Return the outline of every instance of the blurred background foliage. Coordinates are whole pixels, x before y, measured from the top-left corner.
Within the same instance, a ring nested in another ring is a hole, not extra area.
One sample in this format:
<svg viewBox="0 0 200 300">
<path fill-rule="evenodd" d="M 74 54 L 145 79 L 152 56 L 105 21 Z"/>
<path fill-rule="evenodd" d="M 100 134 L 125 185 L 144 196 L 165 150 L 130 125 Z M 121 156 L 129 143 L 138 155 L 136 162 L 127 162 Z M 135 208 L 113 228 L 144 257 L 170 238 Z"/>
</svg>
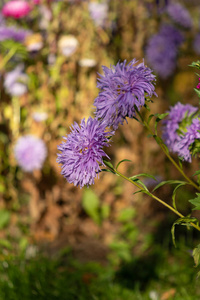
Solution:
<svg viewBox="0 0 200 300">
<path fill-rule="evenodd" d="M 3 257 L 22 251 L 27 257 L 36 255 L 39 248 L 52 255 L 64 247 L 72 247 L 75 257 L 83 261 L 95 260 L 104 263 L 108 260 L 117 267 L 121 263 L 130 263 L 133 258 L 148 254 L 157 243 L 170 251 L 172 244 L 169 229 L 175 217 L 148 197 L 139 194 L 133 195 L 136 188 L 109 173 L 102 173 L 93 187 L 80 189 L 66 182 L 60 173 L 61 169 L 56 161 L 57 147 L 62 141 L 62 137 L 69 133 L 70 126 L 75 120 L 78 124 L 83 117 L 88 118 L 94 111 L 93 102 L 98 93 L 97 84 L 98 73 L 102 72 L 101 65 L 109 66 L 125 59 L 129 61 L 135 58 L 140 61 L 144 58 L 146 64 L 154 70 L 154 65 L 147 55 L 148 46 L 152 37 L 158 33 L 163 24 L 173 26 L 183 35 L 183 41 L 179 47 L 175 49 L 176 57 L 171 73 L 165 77 L 165 62 L 168 58 L 164 50 L 165 45 L 155 43 L 154 52 L 163 53 L 160 72 L 155 65 L 155 73 L 157 77 L 156 91 L 158 96 L 151 105 L 152 113 L 163 113 L 172 105 L 179 101 L 198 106 L 198 99 L 193 89 L 198 83 L 198 78 L 188 65 L 199 58 L 198 34 L 200 30 L 200 1 L 179 1 L 189 13 L 192 25 L 188 27 L 173 18 L 165 11 L 170 1 L 138 0 L 110 0 L 106 2 L 98 1 L 106 7 L 91 6 L 98 2 L 77 0 L 71 1 L 53 1 L 41 0 L 39 4 L 30 1 L 33 10 L 25 17 L 18 19 L 0 17 L 0 29 L 12 26 L 27 30 L 27 36 L 21 41 L 11 37 L 5 38 L 0 37 L 0 216 L 0 241 Z M 154 141 L 147 137 L 145 130 L 133 119 L 119 128 L 113 138 L 112 145 L 107 151 L 114 164 L 125 158 L 133 162 L 120 165 L 120 171 L 130 176 L 144 172 L 153 174 L 158 180 L 179 179 L 179 175 L 169 164 Z M 14 153 L 14 148 L 18 138 L 27 134 L 34 134 L 45 142 L 48 154 L 41 170 L 26 172 L 18 165 Z M 190 211 L 187 199 L 191 199 L 194 191 L 183 187 L 177 194 L 177 205 L 185 215 Z M 13 86 L 6 85 L 6 76 L 20 65 L 23 76 L 16 78 L 15 82 L 25 86 L 25 92 L 16 94 Z M 196 238 L 193 232 L 187 234 L 181 229 L 177 229 L 181 244 L 187 244 L 189 248 Z M 156 192 L 165 200 L 169 202 L 172 191 L 169 187 L 164 187 Z M 184 164 L 188 174 L 192 175 L 198 167 L 198 161 L 194 160 L 192 164 Z M 152 189 L 157 182 L 150 180 L 146 184 Z M 169 41 L 167 53 L 173 48 Z M 7 2 L 3 1 L 1 8 Z"/>
</svg>

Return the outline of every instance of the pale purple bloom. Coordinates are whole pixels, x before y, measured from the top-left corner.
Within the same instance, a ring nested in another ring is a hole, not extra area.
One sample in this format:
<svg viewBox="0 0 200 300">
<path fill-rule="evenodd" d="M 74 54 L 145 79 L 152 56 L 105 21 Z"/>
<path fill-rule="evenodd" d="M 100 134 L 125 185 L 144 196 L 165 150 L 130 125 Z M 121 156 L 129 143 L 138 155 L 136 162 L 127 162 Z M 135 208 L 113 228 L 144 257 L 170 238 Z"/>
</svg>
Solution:
<svg viewBox="0 0 200 300">
<path fill-rule="evenodd" d="M 181 158 L 186 161 L 191 162 L 191 155 L 190 146 L 194 143 L 196 139 L 200 139 L 200 121 L 198 118 L 194 118 L 196 119 L 193 119 L 191 125 L 186 128 L 187 130 L 188 131 L 184 134 L 179 136 L 176 146 L 176 151 Z"/>
<path fill-rule="evenodd" d="M 126 59 L 123 63 L 118 62 L 116 66 L 111 66 L 110 69 L 104 66 L 103 67 L 104 75 L 100 75 L 100 78 L 98 80 L 97 86 L 100 90 L 98 97 L 94 100 L 94 106 L 96 106 L 96 111 L 95 113 L 97 118 L 105 121 L 109 127 L 110 126 L 117 130 L 119 123 L 123 124 L 124 120 L 126 120 L 126 117 L 133 118 L 135 115 L 135 105 L 139 111 L 145 103 L 145 96 L 151 97 L 157 94 L 154 92 L 155 88 L 153 84 L 155 80 L 155 76 L 152 74 L 152 70 L 144 65 L 144 61 L 136 66 L 137 61 L 134 59 L 128 64 L 126 64 Z"/>
<path fill-rule="evenodd" d="M 89 10 L 91 17 L 93 20 L 96 26 L 98 26 L 103 27 L 107 18 L 108 12 L 108 4 L 106 3 L 91 2 L 90 4 L 89 2 Z"/>
<path fill-rule="evenodd" d="M 23 72 L 23 64 L 19 64 L 14 70 L 7 73 L 6 73 L 4 82 L 4 86 L 6 90 L 10 95 L 15 96 L 20 96 L 24 95 L 27 91 L 27 86 L 28 76 L 24 73 Z"/>
<path fill-rule="evenodd" d="M 179 3 L 170 3 L 167 8 L 167 12 L 171 19 L 178 24 L 187 29 L 189 29 L 191 28 L 193 24 L 192 19 L 189 13 L 186 8 Z"/>
<path fill-rule="evenodd" d="M 195 37 L 193 43 L 193 48 L 196 54 L 200 55 L 200 33 L 198 33 Z"/>
<path fill-rule="evenodd" d="M 83 119 L 82 119 L 80 126 L 75 122 L 71 129 L 71 133 L 64 137 L 64 141 L 58 146 L 58 150 L 62 152 L 58 154 L 57 162 L 62 165 L 62 170 L 61 174 L 66 178 L 69 183 L 72 183 L 76 186 L 80 185 L 81 189 L 85 185 L 89 185 L 94 184 L 94 180 L 98 175 L 101 170 L 100 168 L 100 164 L 104 165 L 103 162 L 103 156 L 109 158 L 105 152 L 101 149 L 105 146 L 109 146 L 109 137 L 114 133 L 105 131 L 106 127 L 106 124 L 90 117 L 89 116 L 87 122 Z"/>
<path fill-rule="evenodd" d="M 163 139 L 165 143 L 168 147 L 170 151 L 175 152 L 177 152 L 177 144 L 179 137 L 178 131 L 181 123 L 184 119 L 189 117 L 195 113 L 197 112 L 198 108 L 188 104 L 184 105 L 179 102 L 173 107 L 170 107 L 169 114 L 166 119 L 162 121 L 163 127 L 162 126 L 163 134 Z"/>
<path fill-rule="evenodd" d="M 30 34 L 30 31 L 22 29 L 12 26 L 8 27 L 6 26 L 0 26 L 0 41 L 9 40 L 13 40 L 20 43 L 24 42 L 25 38 Z"/>
<path fill-rule="evenodd" d="M 161 78 L 165 79 L 172 75 L 176 67 L 176 61 L 178 52 L 178 48 L 184 40 L 183 35 L 177 29 L 170 25 L 162 25 L 158 34 L 153 35 L 149 40 L 147 44 L 146 51 L 146 56 L 147 60 L 150 65 Z"/>
<path fill-rule="evenodd" d="M 41 169 L 47 154 L 47 151 L 45 143 L 40 139 L 32 135 L 26 135 L 19 138 L 15 146 L 14 151 L 15 157 L 19 165 L 24 171 L 31 172 L 36 169 Z"/>
<path fill-rule="evenodd" d="M 37 122 L 41 122 L 46 120 L 48 118 L 48 114 L 45 112 L 37 112 L 37 111 L 32 114 L 33 119 Z"/>
</svg>

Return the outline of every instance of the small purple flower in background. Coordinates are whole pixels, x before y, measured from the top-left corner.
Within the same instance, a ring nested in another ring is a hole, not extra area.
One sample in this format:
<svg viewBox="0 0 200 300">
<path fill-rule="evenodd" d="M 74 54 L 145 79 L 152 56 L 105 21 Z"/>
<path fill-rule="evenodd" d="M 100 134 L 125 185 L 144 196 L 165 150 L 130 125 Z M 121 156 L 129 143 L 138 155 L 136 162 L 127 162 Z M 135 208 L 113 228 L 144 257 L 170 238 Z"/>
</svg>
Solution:
<svg viewBox="0 0 200 300">
<path fill-rule="evenodd" d="M 123 124 L 126 117 L 133 118 L 135 115 L 135 105 L 139 111 L 145 103 L 145 96 L 151 97 L 157 94 L 154 92 L 155 88 L 153 82 L 155 81 L 155 77 L 152 73 L 152 70 L 144 65 L 144 63 L 136 64 L 137 62 L 134 58 L 130 63 L 126 65 L 126 59 L 123 63 L 118 62 L 116 66 L 111 66 L 110 69 L 104 66 L 103 65 L 104 76 L 99 74 L 101 76 L 98 80 L 97 86 L 100 90 L 99 94 L 94 102 L 94 106 L 96 106 L 96 110 L 95 114 L 98 119 L 104 120 L 107 124 L 107 126 L 111 126 L 115 129 L 117 129 L 119 124 Z"/>
<path fill-rule="evenodd" d="M 45 112 L 35 112 L 32 114 L 32 118 L 37 122 L 41 122 L 47 120 L 48 116 L 49 115 Z"/>
<path fill-rule="evenodd" d="M 0 26 L 0 41 L 9 40 L 13 40 L 17 42 L 24 42 L 24 41 L 28 35 L 32 34 L 31 33 L 30 31 L 18 28 L 11 26 L 10 27 L 4 26 Z"/>
<path fill-rule="evenodd" d="M 200 76 L 199 78 L 199 82 L 197 86 L 195 87 L 198 89 L 200 89 Z"/>
<path fill-rule="evenodd" d="M 107 18 L 108 12 L 108 4 L 106 3 L 91 2 L 90 4 L 89 2 L 89 12 L 96 26 L 98 26 L 103 27 Z"/>
<path fill-rule="evenodd" d="M 193 43 L 193 50 L 194 50 L 196 54 L 200 55 L 200 33 L 198 33 L 195 37 Z"/>
<path fill-rule="evenodd" d="M 170 17 L 174 22 L 183 27 L 186 29 L 191 29 L 191 28 L 193 24 L 192 19 L 189 13 L 186 8 L 179 3 L 172 3 L 167 6 L 167 12 Z"/>
<path fill-rule="evenodd" d="M 170 107 L 169 115 L 167 117 L 162 123 L 163 125 L 162 129 L 163 131 L 163 139 L 166 145 L 168 146 L 169 150 L 175 153 L 177 152 L 177 144 L 179 137 L 177 130 L 178 131 L 180 123 L 182 122 L 184 118 L 188 117 L 197 112 L 198 108 L 188 104 L 184 105 L 179 102 L 173 107 Z"/>
<path fill-rule="evenodd" d="M 176 60 L 178 52 L 178 48 L 184 40 L 183 35 L 177 29 L 170 25 L 162 25 L 159 32 L 151 37 L 148 42 L 146 48 L 146 58 L 149 64 L 162 79 L 165 79 L 172 75 L 176 67 Z"/>
<path fill-rule="evenodd" d="M 27 91 L 27 86 L 28 76 L 24 73 L 23 72 L 23 64 L 21 64 L 17 66 L 13 71 L 6 73 L 4 82 L 4 86 L 6 90 L 10 95 L 15 96 L 20 96 L 24 95 Z"/>
<path fill-rule="evenodd" d="M 71 129 L 71 133 L 64 137 L 65 141 L 58 146 L 58 150 L 62 152 L 58 154 L 57 162 L 62 165 L 62 170 L 61 174 L 66 178 L 69 183 L 72 183 L 76 186 L 80 185 L 81 189 L 85 185 L 89 185 L 94 184 L 94 180 L 98 175 L 101 170 L 99 164 L 103 165 L 103 156 L 109 158 L 105 152 L 101 149 L 105 146 L 109 146 L 109 138 L 114 132 L 105 132 L 106 124 L 100 122 L 96 119 L 89 117 L 87 122 L 83 118 L 80 125 L 80 126 L 75 122 Z"/>
<path fill-rule="evenodd" d="M 31 172 L 36 169 L 41 169 L 45 159 L 47 155 L 47 151 L 45 143 L 40 139 L 32 135 L 27 135 L 19 138 L 15 146 L 14 151 L 15 157 L 19 165 L 24 171 Z"/>
<path fill-rule="evenodd" d="M 191 162 L 191 155 L 190 146 L 194 143 L 196 139 L 200 139 L 200 121 L 198 118 L 194 118 L 196 119 L 193 119 L 191 125 L 187 127 L 187 131 L 184 135 L 180 135 L 177 142 L 175 150 L 182 159 L 186 161 Z"/>
</svg>

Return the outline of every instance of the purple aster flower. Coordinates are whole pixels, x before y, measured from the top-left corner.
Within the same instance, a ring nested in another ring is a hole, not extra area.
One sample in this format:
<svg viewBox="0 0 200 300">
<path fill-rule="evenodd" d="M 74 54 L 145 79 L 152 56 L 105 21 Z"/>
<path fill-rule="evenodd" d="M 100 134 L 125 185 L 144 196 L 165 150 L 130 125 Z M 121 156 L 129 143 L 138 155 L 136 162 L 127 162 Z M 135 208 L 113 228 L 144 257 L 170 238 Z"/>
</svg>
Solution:
<svg viewBox="0 0 200 300">
<path fill-rule="evenodd" d="M 135 105 L 139 111 L 145 103 L 145 96 L 149 96 L 156 95 L 154 91 L 155 88 L 153 84 L 155 80 L 155 76 L 152 74 L 152 70 L 144 65 L 144 62 L 138 65 L 134 65 L 138 62 L 134 58 L 130 63 L 126 65 L 126 59 L 123 63 L 118 62 L 116 66 L 111 66 L 110 69 L 104 66 L 103 65 L 104 76 L 99 74 L 101 76 L 98 80 L 97 86 L 100 90 L 98 97 L 94 100 L 94 106 L 96 106 L 96 117 L 105 121 L 108 126 L 113 126 L 114 129 L 117 129 L 120 122 L 122 125 L 126 117 L 133 118 L 135 115 Z"/>
<path fill-rule="evenodd" d="M 182 159 L 186 161 L 191 162 L 191 155 L 190 146 L 194 143 L 196 139 L 200 139 L 200 121 L 198 118 L 194 118 L 196 119 L 193 119 L 191 125 L 187 127 L 187 131 L 184 135 L 180 135 L 177 142 L 175 150 Z"/>
<path fill-rule="evenodd" d="M 66 137 L 64 137 L 65 141 L 58 146 L 58 150 L 62 152 L 58 155 L 57 162 L 62 165 L 62 170 L 61 174 L 66 178 L 69 183 L 72 183 L 76 186 L 80 185 L 81 189 L 85 185 L 89 185 L 94 184 L 94 180 L 98 175 L 101 170 L 99 164 L 103 165 L 103 156 L 109 158 L 105 152 L 101 149 L 105 146 L 109 146 L 109 136 L 113 135 L 113 132 L 105 132 L 106 126 L 105 122 L 100 122 L 96 119 L 89 117 L 87 122 L 83 118 L 80 125 L 80 126 L 75 122 L 71 129 L 71 133 Z"/>
<path fill-rule="evenodd" d="M 25 38 L 30 34 L 30 31 L 22 29 L 17 28 L 12 26 L 13 27 L 1 26 L 0 29 L 0 41 L 9 40 L 7 39 L 13 40 L 17 42 L 24 42 Z"/>
<path fill-rule="evenodd" d="M 171 19 L 178 24 L 187 29 L 189 29 L 191 28 L 193 24 L 192 19 L 189 13 L 186 9 L 185 7 L 178 3 L 170 3 L 167 8 L 167 12 Z"/>
<path fill-rule="evenodd" d="M 200 33 L 198 33 L 195 37 L 193 43 L 193 48 L 195 52 L 195 53 L 199 55 L 200 53 Z"/>
<path fill-rule="evenodd" d="M 4 86 L 6 90 L 10 95 L 15 96 L 20 96 L 24 95 L 27 91 L 27 85 L 28 77 L 27 75 L 23 73 L 23 64 L 19 64 L 14 70 L 7 73 L 6 73 L 4 82 Z"/>
<path fill-rule="evenodd" d="M 27 136 L 20 137 L 17 142 L 15 146 L 14 151 L 15 157 L 19 165 L 24 171 L 31 172 L 36 169 L 41 169 L 47 154 L 47 150 L 44 141 L 32 135 L 25 135 Z"/>
<path fill-rule="evenodd" d="M 163 25 L 160 29 L 159 33 L 152 36 L 149 40 L 147 44 L 146 51 L 146 56 L 147 60 L 150 65 L 161 78 L 165 79 L 171 75 L 176 67 L 176 60 L 178 52 L 178 48 L 184 40 L 183 35 L 177 29 L 170 25 Z"/>
<path fill-rule="evenodd" d="M 173 107 L 171 107 L 167 119 L 163 120 L 162 125 L 163 123 L 163 139 L 165 143 L 168 147 L 170 151 L 175 152 L 177 152 L 177 148 L 176 145 L 178 141 L 179 137 L 178 132 L 180 124 L 183 120 L 184 118 L 188 117 L 197 112 L 198 108 L 188 104 L 184 105 L 179 102 Z"/>
</svg>

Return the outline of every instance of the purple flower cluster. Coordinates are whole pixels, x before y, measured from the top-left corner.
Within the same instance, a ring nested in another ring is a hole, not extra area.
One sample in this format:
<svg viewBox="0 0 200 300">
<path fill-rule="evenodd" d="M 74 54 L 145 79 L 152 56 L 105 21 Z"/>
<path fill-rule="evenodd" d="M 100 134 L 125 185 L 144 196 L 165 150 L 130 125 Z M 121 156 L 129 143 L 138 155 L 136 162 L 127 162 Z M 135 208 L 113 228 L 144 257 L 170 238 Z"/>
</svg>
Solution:
<svg viewBox="0 0 200 300">
<path fill-rule="evenodd" d="M 58 154 L 57 162 L 62 165 L 62 170 L 61 174 L 66 178 L 69 183 L 74 183 L 75 187 L 76 186 L 80 185 L 81 189 L 85 185 L 89 185 L 94 184 L 94 180 L 98 175 L 101 170 L 99 164 L 103 165 L 103 156 L 109 158 L 105 152 L 101 149 L 105 146 L 109 146 L 109 137 L 114 133 L 106 131 L 106 124 L 90 117 L 89 116 L 87 123 L 83 118 L 80 125 L 80 126 L 75 122 L 71 129 L 71 133 L 66 137 L 64 137 L 65 142 L 63 142 L 58 146 L 58 150 L 62 152 Z"/>
<path fill-rule="evenodd" d="M 30 31 L 18 28 L 16 28 L 12 26 L 9 27 L 5 26 L 0 26 L 0 41 L 9 40 L 13 40 L 20 43 L 24 42 L 25 38 L 30 34 Z"/>
<path fill-rule="evenodd" d="M 198 33 L 195 37 L 193 43 L 193 50 L 194 50 L 196 54 L 200 55 L 200 33 Z"/>
<path fill-rule="evenodd" d="M 191 28 L 193 24 L 192 19 L 189 13 L 186 9 L 185 7 L 178 3 L 172 3 L 167 6 L 167 12 L 170 17 L 174 22 L 183 27 L 186 29 L 190 29 Z"/>
<path fill-rule="evenodd" d="M 123 124 L 126 117 L 133 118 L 135 115 L 135 107 L 139 110 L 145 103 L 145 96 L 153 97 L 151 96 L 156 94 L 154 91 L 155 88 L 153 84 L 155 80 L 155 76 L 152 74 L 152 70 L 144 65 L 143 63 L 136 65 L 137 61 L 134 59 L 128 64 L 126 64 L 126 59 L 123 63 L 118 62 L 116 66 L 112 66 L 110 69 L 104 66 L 103 67 L 104 75 L 100 75 L 100 77 L 98 80 L 97 86 L 100 90 L 99 94 L 95 100 L 94 105 L 96 108 L 95 114 L 98 119 L 104 120 L 107 124 L 107 126 L 111 126 L 115 129 L 117 129 L 119 124 Z"/>
<path fill-rule="evenodd" d="M 198 118 L 194 118 L 192 121 L 191 125 L 186 128 L 187 130 L 188 131 L 184 134 L 179 136 L 175 149 L 178 154 L 182 159 L 186 161 L 191 162 L 191 155 L 190 146 L 194 143 L 196 139 L 200 139 L 200 121 Z"/>
<path fill-rule="evenodd" d="M 188 145 L 192 144 L 190 142 L 192 139 L 190 134 L 193 132 L 194 126 L 192 126 L 192 123 L 188 128 L 187 124 L 186 126 L 182 125 L 182 122 L 186 124 L 191 123 L 191 118 L 198 110 L 198 108 L 188 104 L 184 105 L 178 102 L 175 106 L 170 108 L 169 114 L 166 120 L 163 121 L 163 139 L 165 143 L 168 147 L 171 152 L 178 153 L 185 161 L 190 161 L 188 156 L 189 146 L 187 149 L 187 138 L 188 140 Z M 193 128 L 189 131 L 190 126 Z M 193 135 L 194 139 L 196 138 L 195 135 Z"/>
<path fill-rule="evenodd" d="M 5 74 L 4 86 L 6 90 L 10 95 L 15 96 L 20 96 L 24 95 L 27 91 L 27 86 L 28 76 L 24 73 L 23 72 L 23 64 L 19 64 L 15 69 Z"/>
<path fill-rule="evenodd" d="M 19 138 L 15 146 L 14 153 L 15 153 L 15 157 L 19 165 L 24 171 L 31 172 L 36 169 L 41 169 L 47 154 L 47 150 L 44 141 L 32 135 L 27 135 Z"/>
<path fill-rule="evenodd" d="M 100 165 L 104 165 L 103 161 L 103 157 L 109 158 L 102 148 L 109 145 L 109 139 L 114 133 L 114 131 L 106 131 L 107 127 L 118 128 L 119 123 L 123 124 L 124 120 L 128 117 L 132 118 L 135 114 L 136 110 L 140 110 L 141 106 L 144 106 L 146 96 L 156 95 L 154 85 L 155 77 L 150 69 L 145 66 L 144 62 L 137 65 L 137 62 L 134 58 L 128 65 L 125 61 L 109 68 L 103 66 L 104 75 L 100 75 L 97 86 L 100 90 L 98 97 L 95 99 L 94 104 L 96 107 L 95 118 L 89 117 L 87 121 L 82 120 L 80 126 L 75 122 L 71 129 L 71 132 L 58 147 L 59 152 L 57 162 L 62 165 L 62 169 L 61 174 L 66 178 L 69 183 L 72 183 L 76 186 L 80 185 L 81 189 L 85 185 L 89 185 L 93 184 L 95 179 L 101 170 Z"/>
<path fill-rule="evenodd" d="M 179 46 L 181 45 L 184 39 L 180 31 L 174 27 L 170 25 L 162 25 L 159 32 L 151 37 L 147 43 L 146 52 L 146 56 L 147 60 L 150 65 L 161 78 L 165 79 L 169 77 L 173 72 L 176 66 L 176 60 Z"/>
</svg>

